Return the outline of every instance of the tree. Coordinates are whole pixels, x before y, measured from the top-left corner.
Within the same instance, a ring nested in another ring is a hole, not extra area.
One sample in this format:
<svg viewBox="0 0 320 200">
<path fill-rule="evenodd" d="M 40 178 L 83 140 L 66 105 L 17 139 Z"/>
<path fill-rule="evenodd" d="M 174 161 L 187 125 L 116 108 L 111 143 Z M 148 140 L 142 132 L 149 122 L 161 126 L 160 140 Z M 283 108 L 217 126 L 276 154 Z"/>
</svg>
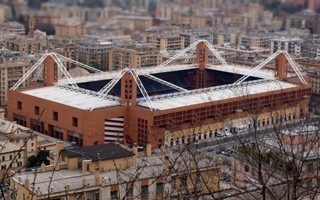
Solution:
<svg viewBox="0 0 320 200">
<path fill-rule="evenodd" d="M 37 167 L 41 166 L 42 163 L 45 163 L 43 164 L 48 165 L 50 163 L 48 159 L 47 158 L 49 155 L 49 151 L 45 150 L 41 150 L 39 151 L 34 155 L 33 155 L 28 158 L 27 167 L 29 168 L 33 167 Z"/>
</svg>

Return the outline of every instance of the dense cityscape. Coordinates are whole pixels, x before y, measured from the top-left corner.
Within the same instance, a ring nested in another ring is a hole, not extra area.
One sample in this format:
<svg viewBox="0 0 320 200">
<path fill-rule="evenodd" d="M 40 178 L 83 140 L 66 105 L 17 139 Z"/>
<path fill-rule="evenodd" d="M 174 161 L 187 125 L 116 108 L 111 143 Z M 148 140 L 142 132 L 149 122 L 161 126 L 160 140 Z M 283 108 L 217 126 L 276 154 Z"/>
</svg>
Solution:
<svg viewBox="0 0 320 200">
<path fill-rule="evenodd" d="M 0 199 L 36 200 L 41 199 L 66 200 L 105 200 L 212 199 L 281 200 L 320 199 L 320 0 L 0 0 Z"/>
</svg>

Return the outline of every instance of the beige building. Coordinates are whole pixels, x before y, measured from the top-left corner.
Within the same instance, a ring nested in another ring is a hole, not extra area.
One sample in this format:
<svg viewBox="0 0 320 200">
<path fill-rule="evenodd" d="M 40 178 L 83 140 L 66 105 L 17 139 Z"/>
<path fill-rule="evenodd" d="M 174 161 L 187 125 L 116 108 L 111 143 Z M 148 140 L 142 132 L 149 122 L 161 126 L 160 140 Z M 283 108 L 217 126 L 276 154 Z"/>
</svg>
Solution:
<svg viewBox="0 0 320 200">
<path fill-rule="evenodd" d="M 181 35 L 169 34 L 147 34 L 144 39 L 145 42 L 149 43 L 153 46 L 157 48 L 159 50 L 179 50 L 184 49 L 185 44 L 184 43 L 184 37 L 180 36 Z"/>
<path fill-rule="evenodd" d="M 1 179 L 8 176 L 10 171 L 17 171 L 21 169 L 25 164 L 26 163 L 25 150 L 23 146 L 21 149 L 21 147 L 13 143 L 6 141 L 0 141 L 0 153 L 1 161 L 0 165 L 1 165 L 0 175 Z"/>
<path fill-rule="evenodd" d="M 13 51 L 17 51 L 28 54 L 35 54 L 44 52 L 47 48 L 47 37 L 45 32 L 42 32 L 38 30 L 37 29 L 34 33 L 33 37 L 19 36 L 15 36 L 9 37 L 4 40 L 4 47 L 8 49 Z"/>
<path fill-rule="evenodd" d="M 121 16 L 117 16 L 116 19 L 117 23 L 124 28 L 124 34 L 131 33 L 129 32 L 137 31 L 144 32 L 145 30 L 146 29 L 152 26 L 153 19 L 149 16 L 133 16 L 119 15 Z"/>
<path fill-rule="evenodd" d="M 72 20 L 62 23 L 57 23 L 59 24 L 55 25 L 55 36 L 70 37 L 78 37 L 83 36 L 86 32 L 86 27 L 84 23 L 80 23 L 80 22 L 73 20 Z"/>
<path fill-rule="evenodd" d="M 312 93 L 318 95 L 320 95 L 320 70 L 318 69 L 315 69 L 307 71 L 307 74 L 309 78 L 310 76 L 310 80 L 312 87 Z"/>
<path fill-rule="evenodd" d="M 109 71 L 115 70 L 122 69 L 126 67 L 131 67 L 136 68 L 145 67 L 156 66 L 162 63 L 162 57 L 159 51 L 154 47 L 153 47 L 149 44 L 129 44 L 131 45 L 126 45 L 119 47 L 112 47 L 109 53 Z"/>
<path fill-rule="evenodd" d="M 109 60 L 108 62 L 109 57 L 108 55 L 109 51 L 113 45 L 113 43 L 111 42 L 104 42 L 97 40 L 82 40 L 78 42 L 77 47 L 76 55 L 76 60 L 80 62 L 96 68 L 105 71 L 108 69 Z"/>
<path fill-rule="evenodd" d="M 79 40 L 79 38 L 75 37 L 71 38 L 59 36 L 50 36 L 48 39 L 50 45 L 48 46 L 51 48 L 56 52 L 71 59 L 76 60 L 76 47 L 77 43 Z M 69 63 L 66 67 L 70 67 Z"/>
<path fill-rule="evenodd" d="M 170 157 L 166 157 L 162 155 L 151 155 L 151 145 L 148 146 L 143 156 L 138 151 L 138 146 L 134 147 L 133 150 L 114 144 L 105 144 L 88 147 L 79 147 L 61 150 L 64 147 L 58 143 L 56 152 L 50 154 L 50 165 L 43 165 L 38 169 L 29 174 L 24 173 L 13 175 L 11 179 L 12 190 L 18 200 L 23 199 L 30 195 L 35 199 L 40 199 L 47 198 L 49 194 L 51 199 L 99 199 L 103 200 L 116 199 L 167 199 L 173 197 L 178 194 L 183 194 L 183 190 L 193 191 L 199 194 L 218 191 L 220 187 L 220 166 L 215 164 L 208 166 L 209 160 L 205 159 L 198 163 L 186 166 L 183 163 L 182 158 L 175 160 L 176 153 Z M 51 179 L 53 171 L 55 169 L 54 178 Z M 36 189 L 32 190 L 33 183 Z"/>
<path fill-rule="evenodd" d="M 8 22 L 1 24 L 0 29 L 0 34 L 3 35 L 11 35 L 9 34 L 18 35 L 25 35 L 25 29 L 24 25 L 17 22 Z M 0 10 L 1 11 L 1 8 Z M 1 16 L 1 13 L 0 14 Z"/>
<path fill-rule="evenodd" d="M 23 75 L 27 72 L 31 65 L 30 60 L 25 57 L 22 56 L 21 53 L 17 52 L 13 52 L 8 50 L 1 50 L 0 53 L 1 54 L 0 59 L 0 79 L 1 77 L 0 86 L 1 90 L 0 97 L 0 103 L 1 107 L 5 107 L 7 103 L 8 95 L 8 91 Z M 24 82 L 24 86 L 28 86 L 28 82 Z"/>
</svg>

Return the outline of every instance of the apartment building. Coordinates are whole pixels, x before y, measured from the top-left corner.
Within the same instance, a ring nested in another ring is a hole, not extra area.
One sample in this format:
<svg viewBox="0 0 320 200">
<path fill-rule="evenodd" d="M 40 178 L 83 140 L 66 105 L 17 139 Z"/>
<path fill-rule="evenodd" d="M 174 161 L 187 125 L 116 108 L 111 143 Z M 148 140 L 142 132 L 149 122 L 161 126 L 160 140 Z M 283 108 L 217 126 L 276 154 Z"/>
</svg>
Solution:
<svg viewBox="0 0 320 200">
<path fill-rule="evenodd" d="M 229 63 L 250 66 L 254 67 L 255 66 L 256 66 L 270 54 L 270 50 L 268 49 L 260 48 L 256 47 L 240 46 L 229 45 L 221 46 L 215 45 L 214 47 L 218 50 L 222 51 L 226 53 L 232 54 L 232 56 L 226 57 L 225 57 L 228 62 Z"/>
<path fill-rule="evenodd" d="M 224 43 L 235 44 L 236 44 L 237 40 L 237 33 L 235 31 L 221 30 L 217 30 L 219 31 L 214 31 L 212 35 L 213 35 L 213 44 L 219 45 L 223 45 Z"/>
<path fill-rule="evenodd" d="M 76 60 L 76 56 L 77 44 L 79 40 L 79 38 L 77 37 L 72 37 L 72 38 L 60 36 L 50 36 L 48 39 L 49 47 L 56 52 L 57 52 L 62 55 L 72 59 L 75 60 Z M 71 67 L 69 64 L 67 66 L 68 68 Z"/>
<path fill-rule="evenodd" d="M 0 98 L 0 106 L 4 108 L 7 104 L 8 94 L 8 90 L 26 73 L 31 65 L 30 60 L 25 57 L 22 56 L 21 53 L 17 52 L 13 52 L 8 50 L 1 50 L 0 53 L 1 54 L 0 59 L 0 79 L 1 77 L 0 85 L 1 89 Z M 24 84 L 26 87 L 28 84 L 27 80 Z"/>
<path fill-rule="evenodd" d="M 130 67 L 137 68 L 145 67 L 156 66 L 162 63 L 162 57 L 158 49 L 154 47 L 147 43 L 141 43 L 139 44 L 133 44 L 125 45 L 118 47 L 114 47 L 110 49 L 109 56 L 109 71 L 122 69 L 126 67 Z"/>
<path fill-rule="evenodd" d="M 55 36 L 70 37 L 79 37 L 83 36 L 86 32 L 86 28 L 85 24 L 78 21 L 69 19 L 71 21 L 67 21 L 63 23 L 59 23 L 55 25 Z"/>
<path fill-rule="evenodd" d="M 94 40 L 81 40 L 77 43 L 76 52 L 76 60 L 80 62 L 91 66 L 99 69 L 105 71 L 108 69 L 109 60 L 109 56 L 108 55 L 109 51 L 113 45 L 113 42 Z"/>
<path fill-rule="evenodd" d="M 143 154 L 139 153 L 137 145 L 132 149 L 122 146 L 110 143 L 88 147 L 79 147 L 67 149 L 63 149 L 62 145 L 58 144 L 55 152 L 50 153 L 50 165 L 44 165 L 30 173 L 24 173 L 16 174 L 11 177 L 13 194 L 18 191 L 16 199 L 22 199 L 27 196 L 31 195 L 38 200 L 49 196 L 54 199 L 80 199 L 78 198 L 109 200 L 112 199 L 172 199 L 179 198 L 179 194 L 184 196 L 184 191 L 191 191 L 199 195 L 220 190 L 220 167 L 217 163 L 207 166 L 211 162 L 208 158 L 189 165 L 185 165 L 186 159 L 191 163 L 190 157 L 180 158 L 175 154 L 170 156 L 151 155 L 151 146 L 149 146 Z M 51 179 L 53 171 L 56 171 L 55 178 Z"/>
<path fill-rule="evenodd" d="M 283 38 L 274 38 L 270 40 L 271 44 L 270 45 L 270 51 L 273 53 L 279 50 L 284 50 L 288 52 L 291 55 L 295 57 L 300 57 L 301 55 L 301 48 L 303 41 L 302 39 L 298 38 L 287 38 L 281 37 Z"/>
<path fill-rule="evenodd" d="M 307 71 L 307 74 L 309 78 L 310 76 L 310 80 L 312 87 L 312 93 L 316 95 L 320 95 L 320 72 L 319 67 L 318 69 L 314 69 Z"/>
<path fill-rule="evenodd" d="M 255 34 L 243 34 L 238 36 L 238 44 L 241 45 L 249 45 L 251 47 L 257 47 L 269 49 L 270 47 L 270 39 L 272 39 L 272 37 L 267 35 Z"/>
<path fill-rule="evenodd" d="M 149 16 L 142 16 L 124 15 L 120 15 L 116 17 L 116 19 L 117 23 L 124 28 L 124 34 L 126 34 L 136 31 L 144 32 L 145 30 L 146 29 L 152 26 L 153 19 Z"/>
<path fill-rule="evenodd" d="M 47 48 L 47 36 L 45 32 L 42 32 L 38 30 L 36 30 L 33 35 L 33 37 L 19 36 L 14 36 L 5 38 L 3 42 L 5 48 L 9 49 L 10 50 L 28 54 L 34 54 L 43 53 Z"/>
<path fill-rule="evenodd" d="M 203 31 L 194 29 L 193 30 L 189 30 L 181 32 L 180 35 L 180 36 L 184 38 L 184 48 L 186 48 L 198 40 L 199 40 L 203 39 L 208 41 L 208 42 L 212 44 L 213 42 L 213 35 L 206 30 Z"/>
<path fill-rule="evenodd" d="M 11 171 L 16 171 L 20 170 L 23 166 L 25 166 L 26 161 L 25 150 L 24 152 L 24 147 L 21 148 L 21 147 L 13 143 L 6 141 L 0 141 L 0 153 L 1 161 L 0 166 L 1 164 L 0 177 L 2 179 L 8 176 Z"/>
<path fill-rule="evenodd" d="M 25 35 L 25 29 L 24 25 L 17 22 L 8 22 L 1 24 L 0 29 L 0 34 L 3 35 L 11 35 L 9 34 L 18 35 Z"/>
<path fill-rule="evenodd" d="M 181 36 L 177 34 L 147 34 L 146 36 L 145 34 L 144 40 L 146 43 L 150 43 L 151 45 L 155 47 L 159 50 L 179 50 L 184 49 L 185 44 L 184 37 Z"/>
</svg>

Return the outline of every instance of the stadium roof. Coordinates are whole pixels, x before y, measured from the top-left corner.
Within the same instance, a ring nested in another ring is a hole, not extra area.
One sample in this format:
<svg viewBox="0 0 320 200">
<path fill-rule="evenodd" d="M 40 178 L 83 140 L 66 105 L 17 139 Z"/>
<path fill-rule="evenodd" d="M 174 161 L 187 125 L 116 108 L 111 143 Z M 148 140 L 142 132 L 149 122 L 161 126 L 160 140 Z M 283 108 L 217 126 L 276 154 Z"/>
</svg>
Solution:
<svg viewBox="0 0 320 200">
<path fill-rule="evenodd" d="M 58 87 L 59 86 L 52 86 L 48 87 L 45 87 L 34 89 L 23 91 L 21 93 L 36 97 L 50 101 L 58 103 L 77 108 L 85 110 L 89 110 L 93 107 L 95 109 L 114 106 L 120 105 L 118 101 L 115 101 L 107 99 L 103 99 L 96 96 L 84 93 L 82 93 Z"/>
<path fill-rule="evenodd" d="M 198 65 L 192 64 L 188 65 L 172 65 L 164 67 L 154 67 L 142 68 L 136 69 L 137 74 L 153 74 L 169 72 L 176 71 L 180 71 L 192 69 L 196 69 Z M 75 83 L 93 82 L 94 81 L 109 80 L 114 78 L 121 72 L 117 71 L 113 71 L 111 72 L 103 72 L 82 76 L 78 77 L 74 77 L 72 78 Z M 59 82 L 60 85 L 67 84 L 69 84 L 68 80 L 66 79 L 60 79 Z"/>
<path fill-rule="evenodd" d="M 245 82 L 239 85 L 227 85 L 219 86 L 187 92 L 183 92 L 172 94 L 168 94 L 156 96 L 152 97 L 152 105 L 155 109 L 160 110 L 164 110 L 193 105 L 221 100 L 249 95 L 267 92 L 284 89 L 297 87 L 298 86 L 290 83 L 273 80 L 257 80 L 255 81 Z M 148 103 L 144 101 L 141 101 L 137 103 L 139 106 L 148 107 Z"/>
</svg>

